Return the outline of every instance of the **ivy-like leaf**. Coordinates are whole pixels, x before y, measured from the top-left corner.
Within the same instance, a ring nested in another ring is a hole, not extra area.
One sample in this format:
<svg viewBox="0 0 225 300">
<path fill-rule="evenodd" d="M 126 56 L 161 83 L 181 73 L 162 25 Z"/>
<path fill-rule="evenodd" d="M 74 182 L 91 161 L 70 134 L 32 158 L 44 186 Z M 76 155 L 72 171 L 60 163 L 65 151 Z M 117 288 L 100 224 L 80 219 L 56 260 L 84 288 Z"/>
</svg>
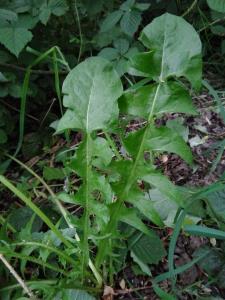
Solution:
<svg viewBox="0 0 225 300">
<path fill-rule="evenodd" d="M 58 127 L 58 131 L 66 128 L 65 124 L 69 124 L 73 120 L 73 129 L 77 129 L 87 133 L 90 133 L 95 130 L 101 129 L 105 129 L 118 117 L 118 110 L 117 99 L 122 95 L 122 85 L 119 76 L 108 61 L 99 57 L 94 57 L 87 59 L 74 68 L 65 79 L 62 90 L 64 94 L 64 106 L 70 109 L 59 122 Z"/>
<path fill-rule="evenodd" d="M 225 11 L 225 1 L 223 0 L 207 0 L 207 3 L 208 5 L 211 9 L 221 13 L 224 13 Z"/>
<path fill-rule="evenodd" d="M 0 9 L 0 20 L 3 21 L 1 20 L 6 21 L 4 20 L 11 21 L 17 21 L 17 14 L 14 12 L 10 10 L 6 9 Z"/>
<path fill-rule="evenodd" d="M 123 14 L 124 13 L 120 10 L 117 10 L 113 12 L 107 16 L 104 20 L 101 25 L 101 32 L 106 32 L 108 31 L 114 26 L 118 23 L 121 18 Z"/>
<path fill-rule="evenodd" d="M 18 57 L 19 54 L 25 46 L 32 38 L 32 34 L 28 29 L 32 28 L 31 27 L 31 23 L 27 22 L 27 18 L 20 17 L 15 21 L 9 22 L 7 21 L 1 22 L 0 35 L 0 43 L 1 43 L 12 53 Z"/>
<path fill-rule="evenodd" d="M 66 4 L 66 1 L 60 0 L 51 0 L 49 1 L 45 1 L 42 5 L 40 9 L 40 13 L 39 18 L 44 25 L 46 25 L 51 15 L 52 14 L 57 16 L 61 16 L 65 14 L 68 8 Z"/>
<path fill-rule="evenodd" d="M 132 9 L 130 11 L 126 11 L 121 19 L 120 24 L 121 28 L 123 32 L 132 37 L 137 30 L 141 22 L 141 14 L 138 10 Z"/>
</svg>

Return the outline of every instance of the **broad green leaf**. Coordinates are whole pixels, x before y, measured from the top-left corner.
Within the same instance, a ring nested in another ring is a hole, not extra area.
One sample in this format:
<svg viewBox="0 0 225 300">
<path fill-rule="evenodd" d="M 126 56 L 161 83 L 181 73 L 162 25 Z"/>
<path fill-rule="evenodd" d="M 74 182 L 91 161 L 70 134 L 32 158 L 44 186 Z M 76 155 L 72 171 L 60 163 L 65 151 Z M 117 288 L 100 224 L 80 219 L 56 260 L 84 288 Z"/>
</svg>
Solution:
<svg viewBox="0 0 225 300">
<path fill-rule="evenodd" d="M 129 11 L 134 6 L 136 1 L 134 0 L 127 0 L 125 1 L 121 4 L 120 9 L 124 11 Z"/>
<path fill-rule="evenodd" d="M 186 143 L 188 140 L 189 132 L 189 128 L 182 123 L 184 123 L 184 119 L 182 118 L 177 118 L 175 119 L 171 119 L 166 122 L 166 126 L 179 134 L 184 140 Z"/>
<path fill-rule="evenodd" d="M 148 195 L 149 194 L 144 193 L 139 189 L 136 188 L 135 190 L 134 188 L 130 190 L 129 195 L 126 201 L 130 203 L 139 210 L 147 219 L 151 221 L 155 224 L 160 227 L 164 226 L 164 224 L 160 216 L 157 211 L 154 207 L 154 204 L 150 199 Z"/>
<path fill-rule="evenodd" d="M 146 134 L 145 128 L 139 130 L 129 134 L 124 140 L 124 144 L 127 150 L 132 156 L 136 157 L 138 149 L 137 149 L 136 145 L 142 143 L 143 139 L 144 139 L 143 151 L 154 151 L 174 153 L 178 155 L 186 161 L 187 163 L 192 164 L 192 154 L 190 149 L 185 142 L 181 136 L 174 131 L 169 128 L 165 127 L 155 128 L 157 127 L 151 127 Z"/>
<path fill-rule="evenodd" d="M 136 53 L 130 57 L 131 65 L 129 69 L 129 73 L 132 75 L 137 76 L 148 77 L 153 78 L 156 73 L 160 72 L 160 66 L 157 65 L 157 61 L 154 60 L 154 51 L 147 51 L 149 52 Z"/>
<path fill-rule="evenodd" d="M 146 57 L 145 62 L 149 67 L 149 75 L 156 80 L 164 81 L 170 77 L 179 77 L 183 76 L 187 78 L 196 89 L 201 87 L 202 62 L 201 57 L 201 42 L 197 33 L 191 25 L 182 18 L 165 12 L 165 14 L 156 18 L 148 25 L 144 28 L 141 34 L 140 39 L 145 46 L 153 51 L 153 53 L 150 57 Z"/>
<path fill-rule="evenodd" d="M 160 240 L 156 233 L 145 225 L 142 221 L 137 215 L 135 210 L 131 208 L 127 208 L 123 207 L 120 211 L 120 214 L 117 219 L 131 226 L 140 231 L 150 238 L 155 240 L 160 243 Z M 114 206 L 118 205 L 117 204 L 117 202 L 115 205 L 111 205 L 110 209 L 112 210 Z"/>
<path fill-rule="evenodd" d="M 61 201 L 66 203 L 73 204 L 75 203 L 74 196 L 74 194 L 69 194 L 65 192 L 60 192 L 62 193 L 57 194 L 57 198 Z"/>
<path fill-rule="evenodd" d="M 39 18 L 41 22 L 45 25 L 46 25 L 51 15 L 51 11 L 50 8 L 47 7 L 47 3 L 43 4 L 46 6 L 42 7 L 41 14 L 40 12 Z"/>
<path fill-rule="evenodd" d="M 104 175 L 100 175 L 94 172 L 93 172 L 91 177 L 90 177 L 92 182 L 91 183 L 91 187 L 93 190 L 94 191 L 98 191 L 101 193 L 102 197 L 99 196 L 99 200 L 101 200 L 103 204 L 110 203 L 112 202 L 112 199 L 113 195 L 111 187 L 106 178 Z"/>
<path fill-rule="evenodd" d="M 45 0 L 33 1 L 21 0 L 18 0 L 14 1 L 8 1 L 7 5 L 9 9 L 19 14 L 21 14 L 27 12 L 32 13 L 30 14 L 35 15 L 38 11 L 44 1 L 47 1 Z"/>
<path fill-rule="evenodd" d="M 48 6 L 49 6 L 52 12 L 55 16 L 61 16 L 65 14 L 68 9 L 67 2 L 64 0 L 49 0 L 48 2 Z"/>
<path fill-rule="evenodd" d="M 119 55 L 119 53 L 117 49 L 108 47 L 107 48 L 103 48 L 98 54 L 98 56 L 102 57 L 111 61 L 117 59 Z"/>
<path fill-rule="evenodd" d="M 120 76 L 120 77 L 126 73 L 128 69 L 129 61 L 126 59 L 122 57 L 123 58 L 121 58 L 118 60 L 114 62 L 114 66 L 117 72 Z"/>
<path fill-rule="evenodd" d="M 87 153 L 85 152 L 89 151 L 90 157 L 90 161 L 93 166 L 104 169 L 107 165 L 109 165 L 112 159 L 113 155 L 113 153 L 107 141 L 103 138 L 98 137 L 95 140 L 91 139 L 90 140 L 87 146 L 87 140 L 82 141 L 76 151 L 74 156 L 71 160 L 71 162 L 69 165 L 79 176 L 84 177 L 85 175 L 85 171 L 84 167 L 83 167 L 86 162 L 87 157 Z"/>
<path fill-rule="evenodd" d="M 182 205 L 186 205 L 186 203 L 184 199 L 179 203 L 180 205 L 179 206 L 177 202 L 176 204 L 173 198 L 170 199 L 166 194 L 159 191 L 159 190 L 155 188 L 149 190 L 149 195 L 151 200 L 151 204 L 155 210 L 159 215 L 167 227 L 174 227 L 174 221 L 178 210 L 181 204 Z M 191 215 L 187 214 L 185 217 L 184 223 L 185 225 L 190 224 L 195 224 L 202 220 L 201 219 L 201 218 Z M 175 186 L 177 190 L 177 194 L 180 195 L 181 199 L 184 198 L 185 192 L 186 191 L 179 190 L 179 188 Z M 199 209 L 199 206 L 195 205 L 194 207 L 196 211 L 197 210 Z"/>
<path fill-rule="evenodd" d="M 50 167 L 45 166 L 43 172 L 43 177 L 47 180 L 51 180 L 64 179 L 66 177 L 65 172 L 64 170 L 60 168 L 56 168 Z"/>
<path fill-rule="evenodd" d="M 225 32 L 225 27 L 221 25 L 214 25 L 216 26 L 212 26 L 211 29 L 212 33 L 219 36 L 224 36 Z"/>
<path fill-rule="evenodd" d="M 87 163 L 87 158 L 90 165 L 91 166 L 92 157 L 93 147 L 93 141 L 90 137 L 87 142 L 87 139 L 86 139 L 80 143 L 80 144 L 77 149 L 76 148 L 75 154 L 68 166 L 73 170 L 81 177 L 85 178 L 86 174 L 86 171 L 85 166 Z"/>
<path fill-rule="evenodd" d="M 128 40 L 121 38 L 117 39 L 116 39 L 113 44 L 116 49 L 118 50 L 121 55 L 125 54 L 128 50 L 129 48 L 129 44 Z"/>
<path fill-rule="evenodd" d="M 60 133 L 68 129 L 74 129 L 79 128 L 80 124 L 79 126 L 80 121 L 78 115 L 74 113 L 74 111 L 68 108 L 60 120 L 57 122 L 56 127 L 56 133 Z"/>
<path fill-rule="evenodd" d="M 158 236 L 156 239 L 143 234 L 144 233 L 137 232 L 137 233 L 132 235 L 132 237 L 128 240 L 128 244 L 129 248 L 143 263 L 148 264 L 157 264 L 166 254 L 165 250 L 164 249 L 162 241 L 161 241 Z"/>
<path fill-rule="evenodd" d="M 22 18 L 18 18 L 18 20 L 11 23 L 9 22 L 4 22 L 1 24 L 0 33 L 0 43 L 1 43 L 12 53 L 18 57 L 19 54 L 25 46 L 32 38 L 32 33 L 27 29 L 29 28 Z"/>
<path fill-rule="evenodd" d="M 141 14 L 138 10 L 132 9 L 125 12 L 120 21 L 120 26 L 123 32 L 132 37 L 137 30 L 141 22 Z"/>
<path fill-rule="evenodd" d="M 139 266 L 142 271 L 143 272 L 149 276 L 152 277 L 152 274 L 150 269 L 147 264 L 146 264 L 140 259 L 141 258 L 134 253 L 136 252 L 131 251 L 131 253 L 130 254 L 134 262 L 136 262 Z"/>
<path fill-rule="evenodd" d="M 43 24 L 46 25 L 51 15 L 52 14 L 57 16 L 61 16 L 65 14 L 68 9 L 67 4 L 66 6 L 66 1 L 62 0 L 52 0 L 44 2 L 40 9 L 41 12 L 39 16 L 40 19 Z"/>
<path fill-rule="evenodd" d="M 196 115 L 196 110 L 193 105 L 189 94 L 178 82 L 168 81 L 162 85 L 159 91 L 158 97 L 154 107 L 154 114 L 156 115 L 166 113 L 172 113 L 176 112 Z M 122 113 L 140 117 L 147 118 L 152 108 L 157 87 L 157 84 L 150 84 L 152 85 L 147 85 L 134 90 L 129 90 L 122 95 L 119 100 L 119 104 L 120 112 Z"/>
<path fill-rule="evenodd" d="M 171 201 L 171 199 L 163 193 L 161 192 L 156 188 L 149 190 L 150 201 L 152 204 L 152 205 L 157 212 L 160 216 L 166 226 L 171 227 L 173 227 L 176 214 L 179 207 L 175 201 Z"/>
<path fill-rule="evenodd" d="M 147 123 L 145 127 L 129 134 L 122 142 L 130 156 L 129 160 L 113 162 L 109 165 L 110 170 L 109 176 L 116 198 L 116 202 L 111 206 L 110 215 L 110 219 L 102 234 L 104 237 L 111 233 L 115 234 L 119 220 L 134 227 L 147 235 L 146 228 L 136 215 L 134 209 L 126 209 L 123 202 L 130 202 L 136 207 L 145 215 L 138 206 L 133 203 L 132 199 L 132 190 L 137 188 L 141 181 L 145 181 L 142 187 L 155 187 L 164 195 L 176 203 L 176 205 L 183 207 L 186 199 L 185 195 L 172 184 L 169 179 L 155 170 L 151 163 L 144 154 L 147 152 L 171 152 L 179 155 L 190 164 L 192 163 L 192 156 L 191 152 L 180 135 L 167 127 L 158 128 L 154 127 L 154 119 L 157 115 L 169 112 L 182 112 L 192 114 L 197 113 L 191 104 L 191 100 L 187 92 L 182 85 L 174 81 L 175 77 L 184 77 L 190 81 L 195 88 L 199 88 L 201 83 L 201 43 L 199 38 L 193 27 L 180 17 L 175 16 L 166 14 L 156 19 L 144 29 L 140 39 L 146 47 L 150 48 L 150 52 L 142 54 L 138 54 L 133 60 L 134 74 L 147 77 L 148 81 L 153 80 L 157 83 L 149 85 L 143 87 L 143 82 L 140 83 L 141 87 L 131 87 L 120 100 L 120 110 L 122 113 L 144 118 Z M 96 266 L 100 267 L 103 263 L 110 247 L 109 241 L 103 238 L 99 243 L 98 252 L 96 258 Z M 126 1 L 126 5 L 131 5 L 131 7 L 125 10 L 125 14 L 131 12 L 133 8 L 132 0 Z M 150 218 L 154 219 L 156 215 L 152 208 L 150 211 Z"/>
<path fill-rule="evenodd" d="M 87 59 L 74 68 L 65 79 L 62 90 L 64 94 L 64 106 L 70 110 L 59 122 L 58 126 L 58 131 L 62 128 L 61 123 L 62 122 L 64 126 L 70 122 L 67 118 L 68 114 L 73 123 L 74 128 L 89 133 L 95 130 L 101 129 L 105 129 L 118 117 L 118 110 L 117 99 L 122 95 L 122 85 L 118 75 L 109 62 L 102 58 L 98 57 L 93 57 Z M 72 111 L 74 114 L 74 118 L 72 113 Z"/>
<path fill-rule="evenodd" d="M 53 300 L 74 300 L 72 299 L 81 300 L 95 300 L 95 298 L 86 292 L 81 290 L 69 289 L 61 289 L 61 291 L 57 293 Z"/>
<path fill-rule="evenodd" d="M 217 11 L 218 12 L 224 13 L 225 11 L 225 1 L 223 0 L 207 0 L 207 3 L 209 7 L 213 10 Z"/>
<path fill-rule="evenodd" d="M 124 13 L 120 10 L 117 10 L 113 12 L 107 16 L 101 25 L 101 29 L 100 27 L 101 32 L 106 32 L 108 31 L 118 23 L 123 14 Z"/>
<path fill-rule="evenodd" d="M 10 10 L 6 9 L 0 9 L 0 20 L 6 21 L 4 20 L 11 21 L 17 21 L 17 14 L 14 12 Z"/>
<path fill-rule="evenodd" d="M 116 194 L 117 194 L 119 198 L 122 192 L 123 194 L 124 188 L 127 183 L 128 177 L 129 179 L 129 184 L 131 188 L 135 182 L 138 180 L 142 178 L 143 176 L 152 172 L 154 172 L 154 167 L 149 164 L 145 164 L 143 163 L 145 162 L 141 161 L 135 166 L 135 172 L 134 172 L 131 177 L 130 171 L 134 168 L 134 162 L 130 160 L 122 160 L 118 161 L 112 161 L 112 162 L 109 167 L 110 167 L 110 181 L 114 183 L 113 188 Z M 132 192 L 131 194 L 126 192 L 123 196 L 125 196 L 125 200 L 126 200 L 131 196 L 132 199 L 133 197 Z"/>
<path fill-rule="evenodd" d="M 92 164 L 97 167 L 101 169 L 102 168 L 104 168 L 109 165 L 111 161 L 113 156 L 113 152 L 110 147 L 107 140 L 106 140 L 103 138 L 99 137 L 95 139 L 93 143 L 93 156 L 94 158 Z"/>
<path fill-rule="evenodd" d="M 33 215 L 33 212 L 30 208 L 26 207 L 20 207 L 20 208 L 13 210 L 12 211 L 9 216 L 9 221 L 12 226 L 16 228 L 18 232 L 23 230 L 31 219 Z M 38 232 L 43 224 L 43 223 L 39 217 L 37 217 L 33 220 L 32 227 L 32 232 Z"/>
<path fill-rule="evenodd" d="M 20 14 L 18 18 L 19 23 L 25 28 L 30 29 L 30 30 L 34 28 L 38 22 L 39 21 L 38 16 L 32 16 L 28 14 Z"/>
<path fill-rule="evenodd" d="M 171 200 L 174 201 L 177 205 L 182 206 L 184 205 L 183 200 L 184 200 L 184 196 L 180 190 L 165 176 L 156 171 L 145 175 L 143 175 L 142 180 L 152 185 L 152 186 L 157 188 L 160 192 Z"/>
<path fill-rule="evenodd" d="M 213 211 L 213 212 L 218 219 L 219 220 L 223 222 L 225 222 L 225 188 L 224 190 L 218 191 L 216 191 L 212 193 L 207 196 L 207 202 L 210 207 Z"/>
</svg>

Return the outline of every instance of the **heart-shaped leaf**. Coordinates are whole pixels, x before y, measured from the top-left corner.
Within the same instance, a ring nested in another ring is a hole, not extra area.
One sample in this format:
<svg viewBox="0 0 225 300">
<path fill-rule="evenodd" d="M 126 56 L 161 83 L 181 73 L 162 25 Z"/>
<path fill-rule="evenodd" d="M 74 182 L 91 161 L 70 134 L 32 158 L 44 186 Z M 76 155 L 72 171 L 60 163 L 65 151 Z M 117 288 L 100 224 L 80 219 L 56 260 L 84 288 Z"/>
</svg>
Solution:
<svg viewBox="0 0 225 300">
<path fill-rule="evenodd" d="M 191 25 L 182 18 L 168 13 L 167 13 L 153 20 L 154 21 L 144 28 L 140 37 L 141 42 L 153 52 L 148 55 L 144 54 L 139 54 L 137 58 L 138 60 L 135 64 L 135 68 L 141 71 L 149 74 L 149 76 L 156 80 L 164 81 L 170 77 L 186 77 L 197 90 L 201 85 L 202 66 L 201 53 L 201 42 L 197 33 Z M 146 69 L 148 65 L 150 69 Z M 141 64 L 137 62 L 141 62 Z"/>
</svg>

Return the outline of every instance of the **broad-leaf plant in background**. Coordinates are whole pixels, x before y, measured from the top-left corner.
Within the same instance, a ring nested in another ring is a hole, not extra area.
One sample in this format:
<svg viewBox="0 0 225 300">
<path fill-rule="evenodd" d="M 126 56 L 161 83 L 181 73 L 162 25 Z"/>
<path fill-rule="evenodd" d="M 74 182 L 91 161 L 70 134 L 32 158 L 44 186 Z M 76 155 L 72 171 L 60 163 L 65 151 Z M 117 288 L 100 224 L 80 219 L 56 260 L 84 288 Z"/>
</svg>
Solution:
<svg viewBox="0 0 225 300">
<path fill-rule="evenodd" d="M 225 233 L 209 227 L 192 225 L 206 215 L 220 228 L 224 229 L 224 183 L 219 181 L 207 187 L 198 189 L 176 186 L 160 171 L 158 161 L 166 157 L 165 152 L 176 154 L 192 167 L 193 163 L 192 153 L 188 145 L 188 128 L 182 125 L 186 115 L 198 114 L 189 95 L 198 92 L 202 81 L 201 41 L 193 27 L 177 14 L 187 18 L 199 32 L 203 32 L 208 42 L 208 28 L 223 38 L 224 0 L 193 1 L 190 7 L 188 1 L 168 1 L 156 0 L 145 3 L 141 0 L 112 1 L 68 0 L 12 0 L 0 1 L 0 63 L 2 68 L 0 74 L 1 97 L 0 114 L 0 159 L 7 157 L 24 168 L 24 172 L 17 172 L 11 176 L 11 168 L 7 173 L 18 185 L 13 184 L 4 176 L 0 175 L 2 199 L 12 207 L 0 216 L 0 299 L 26 299 L 24 295 L 34 298 L 36 292 L 39 299 L 95 299 L 90 294 L 99 297 L 105 284 L 115 288 L 119 277 L 125 275 L 124 270 L 132 268 L 132 272 L 148 277 L 156 294 L 163 299 L 175 299 L 166 293 L 156 284 L 166 279 L 171 281 L 174 294 L 180 292 L 175 287 L 177 275 L 197 263 L 211 276 L 217 273 L 217 269 L 207 267 L 209 247 L 202 247 L 195 253 L 192 261 L 175 269 L 174 254 L 180 228 L 187 234 L 225 239 Z M 168 236 L 168 272 L 154 277 L 155 267 L 166 255 L 164 243 L 153 228 L 173 227 L 172 236 Z M 217 260 L 221 270 L 216 279 L 221 286 L 224 273 L 224 259 L 218 249 L 212 252 L 212 259 Z M 8 197 L 5 186 L 26 205 L 15 208 Z M 24 280 L 18 284 L 5 265 L 8 261 Z M 212 170 L 221 158 L 224 150 L 224 140 L 219 143 L 218 157 L 213 165 Z M 15 147 L 14 139 L 19 131 L 20 135 L 17 149 L 13 156 L 8 155 Z M 204 85 L 215 99 L 219 98 L 204 80 Z M 44 172 L 42 177 L 29 168 L 30 163 L 36 165 L 36 172 Z M 22 161 L 32 160 L 25 164 L 15 158 L 21 149 Z M 64 107 L 62 107 L 60 86 L 63 81 Z M 224 111 L 222 101 L 218 106 L 224 120 Z M 56 95 L 60 104 L 58 108 L 53 105 Z M 52 148 L 49 140 L 56 140 L 57 146 Z M 154 19 L 163 11 L 169 11 L 175 15 L 168 13 Z M 31 96 L 33 101 L 27 101 L 27 111 L 25 111 L 27 96 Z M 49 161 L 47 157 L 53 152 L 54 159 Z M 23 78 L 21 106 L 16 98 L 20 99 Z M 174 116 L 166 122 L 167 114 Z M 46 126 L 49 130 L 44 142 Z M 136 35 L 143 29 L 137 42 Z M 32 120 L 24 123 L 28 116 Z M 3 164 L 3 172 L 8 167 Z M 44 125 L 52 123 L 51 128 Z M 20 126 L 16 126 L 19 117 Z M 62 118 L 57 120 L 59 113 Z M 151 23 L 144 27 L 152 19 Z"/>
<path fill-rule="evenodd" d="M 134 228 L 136 233 L 141 233 L 152 243 L 157 251 L 150 254 L 152 263 L 157 263 L 164 254 L 162 243 L 155 233 L 143 221 L 150 221 L 159 226 L 163 226 L 163 221 L 154 206 L 152 200 L 148 197 L 150 189 L 155 188 L 168 199 L 180 207 L 184 206 L 184 196 L 178 188 L 156 169 L 154 165 L 154 158 L 159 153 L 168 152 L 175 153 L 185 160 L 188 164 L 192 164 L 192 153 L 181 136 L 166 126 L 158 127 L 155 122 L 156 118 L 166 113 L 172 113 L 176 112 L 194 115 L 196 112 L 185 84 L 189 83 L 194 89 L 199 90 L 201 83 L 202 66 L 201 55 L 201 43 L 198 35 L 190 24 L 180 17 L 166 13 L 156 19 L 144 28 L 140 36 L 140 40 L 148 51 L 132 57 L 130 73 L 135 76 L 141 76 L 147 78 L 123 92 L 119 77 L 108 62 L 104 59 L 93 57 L 86 60 L 71 71 L 63 83 L 64 103 L 67 111 L 58 124 L 57 133 L 70 129 L 82 132 L 82 141 L 67 164 L 71 171 L 81 177 L 83 182 L 76 194 L 70 195 L 75 203 L 83 207 L 83 212 L 80 218 L 76 220 L 77 228 L 81 237 L 80 248 L 80 257 L 84 276 L 91 258 L 98 272 L 103 275 L 104 282 L 108 282 L 108 276 L 112 280 L 114 273 L 118 271 L 116 262 L 121 249 L 126 245 L 125 240 L 130 238 L 126 228 Z M 142 120 L 143 127 L 129 133 L 120 121 L 119 114 L 129 122 L 133 120 Z M 144 270 L 142 257 L 136 257 L 133 250 L 133 258 Z M 112 137 L 119 132 L 120 139 L 115 141 Z M 145 272 L 150 273 L 150 269 L 145 268 Z M 132 242 L 129 247 L 132 252 Z"/>
</svg>

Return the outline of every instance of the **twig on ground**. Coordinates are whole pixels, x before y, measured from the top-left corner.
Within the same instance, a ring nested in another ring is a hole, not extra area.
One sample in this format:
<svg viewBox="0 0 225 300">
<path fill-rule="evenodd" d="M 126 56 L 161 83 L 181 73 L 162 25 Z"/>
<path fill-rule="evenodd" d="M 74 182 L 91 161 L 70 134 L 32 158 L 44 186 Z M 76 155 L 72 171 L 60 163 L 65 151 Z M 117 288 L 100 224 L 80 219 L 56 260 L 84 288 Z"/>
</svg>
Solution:
<svg viewBox="0 0 225 300">
<path fill-rule="evenodd" d="M 4 257 L 3 254 L 0 253 L 0 259 L 2 262 L 13 276 L 20 285 L 27 295 L 32 299 L 37 299 L 32 292 L 28 287 L 24 281 L 18 274 L 14 269 Z"/>
</svg>

